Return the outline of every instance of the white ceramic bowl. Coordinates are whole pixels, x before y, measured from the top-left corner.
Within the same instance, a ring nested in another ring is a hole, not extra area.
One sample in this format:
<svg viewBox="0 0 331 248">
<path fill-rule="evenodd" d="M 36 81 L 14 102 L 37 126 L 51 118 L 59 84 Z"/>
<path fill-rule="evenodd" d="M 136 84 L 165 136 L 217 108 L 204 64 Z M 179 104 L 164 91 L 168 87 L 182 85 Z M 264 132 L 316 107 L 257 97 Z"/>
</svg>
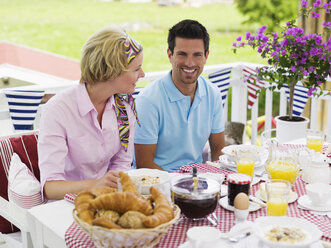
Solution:
<svg viewBox="0 0 331 248">
<path fill-rule="evenodd" d="M 321 239 L 322 233 L 317 227 L 317 226 L 310 222 L 304 219 L 295 218 L 291 217 L 283 216 L 279 217 L 279 216 L 270 216 L 266 217 L 261 217 L 255 220 L 254 231 L 257 237 L 267 246 L 271 248 L 308 248 L 313 243 Z M 301 241 L 296 243 L 274 242 L 267 239 L 266 234 L 269 230 L 275 226 L 295 228 L 299 228 L 307 237 Z"/>
<path fill-rule="evenodd" d="M 236 150 L 247 151 L 248 151 L 253 154 L 256 154 L 260 161 L 264 161 L 267 159 L 268 155 L 268 150 L 263 147 L 255 145 L 249 145 L 244 144 L 240 145 L 233 145 L 225 146 L 222 150 L 223 153 L 228 156 L 230 160 L 235 161 L 236 155 Z"/>
<path fill-rule="evenodd" d="M 156 187 L 160 190 L 167 195 L 169 190 L 170 193 L 170 177 L 168 172 L 156 169 L 151 169 L 144 168 L 140 169 L 132 170 L 128 171 L 128 175 L 135 181 L 137 186 L 140 191 L 141 194 L 146 195 L 150 194 L 149 189 L 152 186 Z M 140 178 L 144 176 L 155 177 L 159 177 L 159 183 L 155 183 L 149 184 L 138 183 L 139 179 Z"/>
</svg>

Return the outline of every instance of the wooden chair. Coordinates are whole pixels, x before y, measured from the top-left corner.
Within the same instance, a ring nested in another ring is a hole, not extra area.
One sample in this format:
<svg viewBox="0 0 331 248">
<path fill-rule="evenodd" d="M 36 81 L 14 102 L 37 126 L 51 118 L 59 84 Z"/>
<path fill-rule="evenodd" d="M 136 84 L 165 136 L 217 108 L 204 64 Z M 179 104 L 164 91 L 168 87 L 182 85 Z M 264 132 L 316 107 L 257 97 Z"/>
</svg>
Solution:
<svg viewBox="0 0 331 248">
<path fill-rule="evenodd" d="M 0 232 L 6 234 L 19 231 L 21 232 L 22 243 L 22 247 L 27 248 L 32 248 L 33 246 L 26 215 L 27 214 L 27 210 L 16 205 L 8 200 L 8 180 L 7 180 L 11 157 L 14 152 L 18 154 L 21 159 L 39 180 L 38 156 L 37 153 L 37 131 L 29 131 L 22 134 L 15 134 L 11 136 L 4 137 L 0 137 Z"/>
</svg>

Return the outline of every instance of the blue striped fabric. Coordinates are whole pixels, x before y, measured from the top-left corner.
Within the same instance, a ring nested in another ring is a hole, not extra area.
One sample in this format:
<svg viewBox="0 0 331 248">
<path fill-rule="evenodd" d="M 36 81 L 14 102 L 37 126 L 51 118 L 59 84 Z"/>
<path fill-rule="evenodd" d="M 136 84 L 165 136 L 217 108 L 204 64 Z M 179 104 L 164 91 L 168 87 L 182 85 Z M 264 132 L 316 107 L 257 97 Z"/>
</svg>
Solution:
<svg viewBox="0 0 331 248">
<path fill-rule="evenodd" d="M 308 99 L 308 88 L 304 87 L 301 82 L 300 82 L 296 84 L 294 91 L 293 111 L 293 114 L 299 116 L 301 115 L 305 107 L 306 103 Z M 288 100 L 289 98 L 289 89 L 288 85 L 284 84 L 285 89 Z"/>
<path fill-rule="evenodd" d="M 230 67 L 228 68 L 222 69 L 213 73 L 209 74 L 208 79 L 213 83 L 219 88 L 222 97 L 222 101 L 224 107 L 224 105 L 228 94 L 228 90 L 230 86 L 230 77 L 232 68 Z"/>
<path fill-rule="evenodd" d="M 10 114 L 13 124 L 15 130 L 30 130 L 34 122 L 37 112 L 39 106 L 43 96 L 45 92 L 43 91 L 39 91 L 17 90 L 6 90 L 5 95 L 7 99 Z"/>
<path fill-rule="evenodd" d="M 132 95 L 135 99 L 136 97 L 140 92 L 143 88 L 144 87 L 136 87 L 134 93 Z"/>
</svg>

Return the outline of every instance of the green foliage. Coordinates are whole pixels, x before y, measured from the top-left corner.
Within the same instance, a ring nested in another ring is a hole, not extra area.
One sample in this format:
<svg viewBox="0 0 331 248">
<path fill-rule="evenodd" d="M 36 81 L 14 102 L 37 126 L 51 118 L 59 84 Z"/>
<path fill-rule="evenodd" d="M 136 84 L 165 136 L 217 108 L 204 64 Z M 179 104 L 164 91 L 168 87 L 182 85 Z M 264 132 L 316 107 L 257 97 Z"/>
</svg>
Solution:
<svg viewBox="0 0 331 248">
<path fill-rule="evenodd" d="M 159 6 L 156 2 L 135 4 L 122 1 L 110 2 L 91 0 L 0 0 L 0 39 L 52 52 L 80 60 L 81 47 L 88 37 L 97 30 L 109 24 L 117 24 L 123 27 L 144 46 L 144 58 L 143 69 L 147 72 L 161 70 L 168 70 L 170 66 L 166 52 L 167 45 L 166 41 L 168 29 L 177 22 L 183 19 L 188 18 L 197 20 L 206 26 L 211 36 L 210 54 L 206 65 L 237 62 L 238 58 L 232 54 L 230 47 L 235 37 L 246 30 L 255 30 L 254 25 L 241 25 L 243 18 L 234 5 L 226 4 L 217 4 L 205 5 L 200 8 L 172 6 L 167 7 Z M 247 50 L 242 53 L 240 60 L 261 63 L 262 59 L 252 51 Z"/>
<path fill-rule="evenodd" d="M 281 23 L 296 16 L 298 9 L 298 1 L 294 0 L 234 0 L 237 5 L 237 9 L 244 15 L 248 18 L 242 23 L 255 23 L 262 24 L 268 26 L 270 32 L 278 29 Z"/>
</svg>

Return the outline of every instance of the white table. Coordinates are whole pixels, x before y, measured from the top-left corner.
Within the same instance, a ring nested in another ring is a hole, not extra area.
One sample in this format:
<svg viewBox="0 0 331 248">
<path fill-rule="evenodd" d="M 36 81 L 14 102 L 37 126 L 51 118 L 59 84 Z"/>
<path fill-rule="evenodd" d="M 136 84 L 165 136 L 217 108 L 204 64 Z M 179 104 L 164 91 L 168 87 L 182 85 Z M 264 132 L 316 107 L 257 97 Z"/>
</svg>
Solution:
<svg viewBox="0 0 331 248">
<path fill-rule="evenodd" d="M 64 236 L 66 231 L 73 221 L 72 212 L 74 208 L 73 204 L 65 200 L 61 200 L 37 206 L 32 208 L 27 211 L 27 219 L 33 242 L 34 247 L 40 248 L 43 247 L 57 248 L 66 247 Z"/>
</svg>

